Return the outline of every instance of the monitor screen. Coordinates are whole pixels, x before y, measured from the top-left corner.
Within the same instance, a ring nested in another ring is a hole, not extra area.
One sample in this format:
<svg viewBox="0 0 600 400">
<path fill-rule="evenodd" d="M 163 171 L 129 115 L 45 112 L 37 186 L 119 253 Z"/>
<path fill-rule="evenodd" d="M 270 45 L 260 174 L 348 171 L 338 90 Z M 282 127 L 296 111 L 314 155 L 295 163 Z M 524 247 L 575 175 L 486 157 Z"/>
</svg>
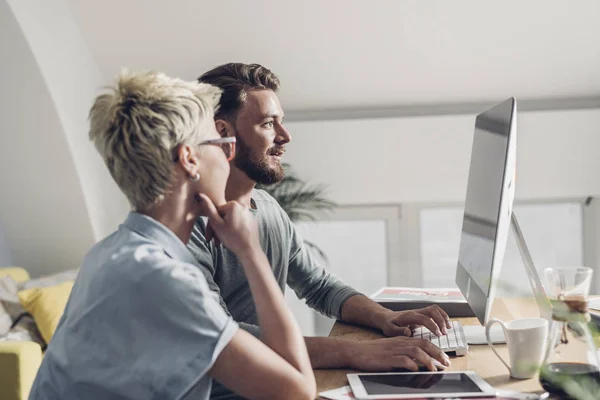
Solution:
<svg viewBox="0 0 600 400">
<path fill-rule="evenodd" d="M 477 317 L 485 324 L 493 298 L 508 238 L 514 193 L 514 179 L 516 159 L 516 99 L 509 99 L 477 116 L 474 133 L 458 261 L 456 282 Z"/>
<path fill-rule="evenodd" d="M 500 210 L 504 173 L 504 167 L 508 143 L 508 134 L 500 129 L 490 130 L 495 127 L 480 124 L 476 126 L 473 142 L 471 163 L 465 207 L 459 254 L 459 261 L 475 282 L 487 295 L 490 287 L 494 249 Z"/>
</svg>

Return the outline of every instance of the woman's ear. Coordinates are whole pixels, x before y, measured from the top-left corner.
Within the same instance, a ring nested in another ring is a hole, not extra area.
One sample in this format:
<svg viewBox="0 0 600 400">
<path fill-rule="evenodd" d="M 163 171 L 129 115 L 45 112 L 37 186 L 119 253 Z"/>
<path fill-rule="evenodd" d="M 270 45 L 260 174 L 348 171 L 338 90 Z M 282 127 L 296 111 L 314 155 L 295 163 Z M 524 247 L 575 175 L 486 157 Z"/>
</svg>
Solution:
<svg viewBox="0 0 600 400">
<path fill-rule="evenodd" d="M 221 137 L 226 137 L 235 135 L 233 128 L 233 127 L 229 122 L 222 119 L 217 119 L 216 121 L 215 119 L 215 124 L 217 131 Z"/>
<path fill-rule="evenodd" d="M 199 161 L 195 152 L 194 151 L 194 147 L 188 144 L 180 145 L 177 151 L 178 159 L 178 164 L 185 170 L 189 177 L 194 177 L 198 172 L 199 165 Z"/>
</svg>

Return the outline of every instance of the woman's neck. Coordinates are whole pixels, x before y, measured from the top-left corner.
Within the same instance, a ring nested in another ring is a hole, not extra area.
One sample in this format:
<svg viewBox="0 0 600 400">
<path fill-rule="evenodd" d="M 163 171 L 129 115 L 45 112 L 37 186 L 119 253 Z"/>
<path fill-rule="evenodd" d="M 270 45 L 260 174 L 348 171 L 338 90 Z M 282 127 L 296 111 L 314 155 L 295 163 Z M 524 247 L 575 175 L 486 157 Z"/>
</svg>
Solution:
<svg viewBox="0 0 600 400">
<path fill-rule="evenodd" d="M 151 217 L 165 226 L 173 232 L 186 246 L 189 241 L 194 224 L 198 215 L 197 207 L 190 203 L 196 200 L 180 192 L 172 192 L 161 201 L 148 210 L 139 212 Z"/>
</svg>

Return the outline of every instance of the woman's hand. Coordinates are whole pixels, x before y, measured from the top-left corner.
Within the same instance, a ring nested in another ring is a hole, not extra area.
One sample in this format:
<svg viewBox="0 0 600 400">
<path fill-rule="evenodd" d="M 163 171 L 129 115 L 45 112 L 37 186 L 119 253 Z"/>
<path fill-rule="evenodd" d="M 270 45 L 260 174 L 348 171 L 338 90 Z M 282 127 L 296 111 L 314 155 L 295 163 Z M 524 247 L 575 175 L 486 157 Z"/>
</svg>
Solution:
<svg viewBox="0 0 600 400">
<path fill-rule="evenodd" d="M 199 198 L 204 212 L 208 217 L 208 222 L 205 237 L 209 243 L 213 238 L 217 244 L 221 242 L 238 257 L 254 249 L 260 248 L 257 225 L 254 217 L 249 210 L 236 201 L 231 201 L 217 208 L 209 197 L 200 193 Z"/>
</svg>

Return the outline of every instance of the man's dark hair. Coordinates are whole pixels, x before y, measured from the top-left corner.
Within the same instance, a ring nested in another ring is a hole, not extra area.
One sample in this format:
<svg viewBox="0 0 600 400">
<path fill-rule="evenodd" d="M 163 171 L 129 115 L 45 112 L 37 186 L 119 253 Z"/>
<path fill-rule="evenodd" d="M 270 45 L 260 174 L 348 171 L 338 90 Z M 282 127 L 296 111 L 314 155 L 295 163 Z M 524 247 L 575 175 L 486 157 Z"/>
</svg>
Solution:
<svg viewBox="0 0 600 400">
<path fill-rule="evenodd" d="M 246 100 L 248 91 L 269 89 L 274 91 L 278 90 L 280 85 L 279 78 L 272 72 L 268 69 L 258 64 L 228 63 L 217 67 L 205 73 L 197 79 L 200 82 L 211 84 L 220 88 L 223 92 L 220 99 L 219 108 L 215 116 L 216 119 L 223 119 L 232 122 L 234 121 L 237 113 Z"/>
</svg>

